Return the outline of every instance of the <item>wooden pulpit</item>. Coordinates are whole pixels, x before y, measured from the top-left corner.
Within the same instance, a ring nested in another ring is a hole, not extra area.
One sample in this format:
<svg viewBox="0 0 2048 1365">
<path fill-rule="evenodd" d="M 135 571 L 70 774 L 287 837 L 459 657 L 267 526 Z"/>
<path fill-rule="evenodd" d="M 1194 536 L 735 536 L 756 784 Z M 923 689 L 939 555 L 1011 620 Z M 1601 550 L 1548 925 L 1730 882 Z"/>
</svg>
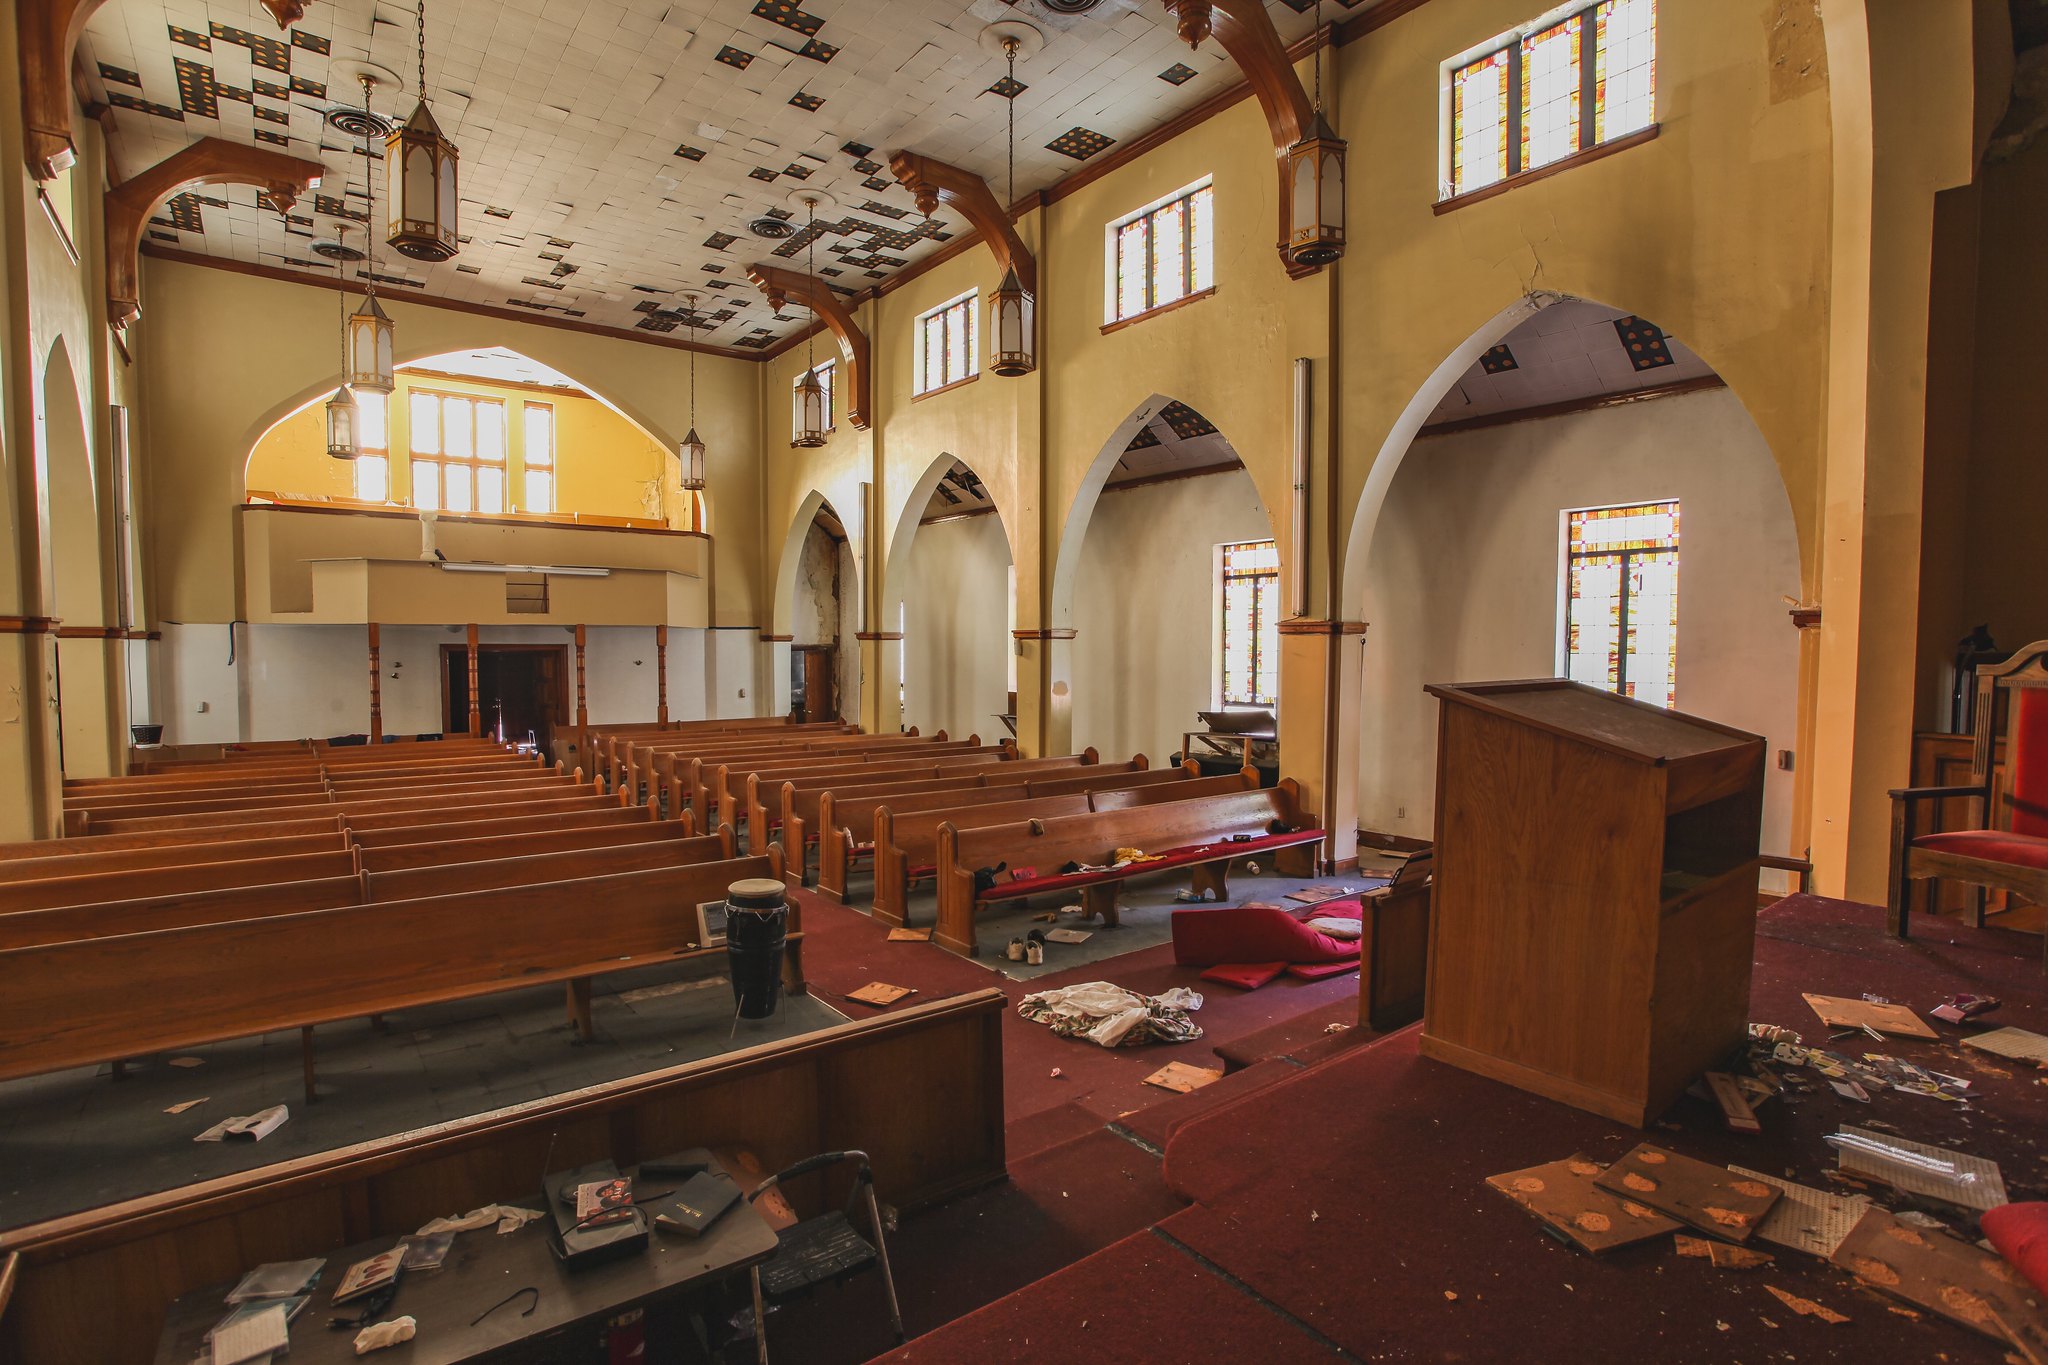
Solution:
<svg viewBox="0 0 2048 1365">
<path fill-rule="evenodd" d="M 1429 686 L 1440 702 L 1434 894 L 1422 1054 L 1638 1127 L 1661 1112 L 1704 1071 L 1720 1067 L 1746 1039 L 1756 910 L 1765 740 L 1758 736 L 1561 679 Z"/>
</svg>

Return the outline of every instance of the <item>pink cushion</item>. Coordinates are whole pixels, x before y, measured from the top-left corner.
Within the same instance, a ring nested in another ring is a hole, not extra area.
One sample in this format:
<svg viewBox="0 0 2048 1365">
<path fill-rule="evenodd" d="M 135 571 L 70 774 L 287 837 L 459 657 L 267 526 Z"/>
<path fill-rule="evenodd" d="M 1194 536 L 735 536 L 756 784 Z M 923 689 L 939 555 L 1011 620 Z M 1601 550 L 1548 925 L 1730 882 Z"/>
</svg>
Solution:
<svg viewBox="0 0 2048 1365">
<path fill-rule="evenodd" d="M 1287 963 L 1275 961 L 1266 963 L 1234 964 L 1223 964 L 1212 967 L 1201 973 L 1201 980 L 1253 990 L 1271 982 L 1287 969 Z"/>
<path fill-rule="evenodd" d="M 1176 962 L 1184 965 L 1205 967 L 1225 963 L 1280 961 L 1287 963 L 1313 963 L 1356 962 L 1360 953 L 1356 943 L 1335 939 L 1307 927 L 1287 911 L 1258 905 L 1220 908 L 1176 910 L 1170 917 Z"/>
<path fill-rule="evenodd" d="M 2048 1202 L 2023 1202 L 1999 1206 L 1984 1213 L 1980 1220 L 1983 1231 L 1995 1249 L 2039 1290 L 2048 1294 Z"/>
<path fill-rule="evenodd" d="M 1310 964 L 1295 964 L 1286 968 L 1289 974 L 1299 979 L 1312 981 L 1319 980 L 1357 970 L 1360 965 L 1360 959 L 1354 955 L 1350 960 L 1341 962 Z"/>
<path fill-rule="evenodd" d="M 1987 861 L 2039 869 L 2048 869 L 2048 837 L 1993 830 L 1977 830 L 1934 834 L 1918 837 L 1913 847 Z"/>
<path fill-rule="evenodd" d="M 2048 689 L 2037 687 L 2014 688 L 2013 714 L 2008 741 L 2007 785 L 2011 804 L 2010 828 L 2017 834 L 2048 837 Z"/>
</svg>

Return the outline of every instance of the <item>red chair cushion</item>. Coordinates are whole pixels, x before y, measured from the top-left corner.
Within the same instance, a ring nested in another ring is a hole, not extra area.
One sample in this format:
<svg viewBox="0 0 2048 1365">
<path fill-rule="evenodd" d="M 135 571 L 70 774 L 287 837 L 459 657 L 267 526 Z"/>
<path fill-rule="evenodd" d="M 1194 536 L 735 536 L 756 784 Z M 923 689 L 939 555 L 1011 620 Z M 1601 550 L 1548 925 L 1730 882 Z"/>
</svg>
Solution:
<svg viewBox="0 0 2048 1365">
<path fill-rule="evenodd" d="M 2036 836 L 1993 830 L 1980 830 L 1932 834 L 1914 840 L 1914 847 L 1987 861 L 2048 870 L 2048 837 Z"/>
<path fill-rule="evenodd" d="M 1260 836 L 1248 841 L 1234 843 L 1219 841 L 1160 851 L 1157 858 L 1115 872 L 1056 874 L 1004 882 L 977 897 L 983 902 L 1025 897 L 1118 880 L 1126 876 L 1143 874 L 1222 859 L 1243 857 L 1273 848 L 1286 847 L 1321 840 L 1322 831 L 1298 831 L 1285 834 Z M 1250 960 L 1241 956 L 1233 960 Z"/>
<path fill-rule="evenodd" d="M 2039 1290 L 2048 1294 L 2048 1202 L 2022 1202 L 2000 1206 L 1983 1213 L 1980 1222 L 1986 1237 L 1997 1251 Z"/>
<path fill-rule="evenodd" d="M 2013 688 L 2013 714 L 2008 741 L 2007 784 L 2011 802 L 2010 826 L 2013 833 L 2048 838 L 2048 689 L 2037 687 Z"/>
<path fill-rule="evenodd" d="M 1350 960 L 1341 962 L 1310 964 L 1295 964 L 1288 967 L 1287 973 L 1297 978 L 1310 981 L 1319 980 L 1357 970 L 1360 965 L 1360 960 L 1355 954 Z"/>
<path fill-rule="evenodd" d="M 1177 964 L 1206 967 L 1220 964 L 1277 961 L 1291 964 L 1356 963 L 1360 953 L 1356 943 L 1335 939 L 1309 928 L 1286 910 L 1259 905 L 1221 908 L 1175 910 L 1170 921 Z M 1318 912 L 1327 912 L 1328 906 L 1318 906 Z"/>
<path fill-rule="evenodd" d="M 1264 963 L 1223 964 L 1212 967 L 1201 973 L 1200 980 L 1233 986 L 1246 990 L 1254 990 L 1274 980 L 1287 969 L 1287 963 L 1276 961 Z"/>
</svg>

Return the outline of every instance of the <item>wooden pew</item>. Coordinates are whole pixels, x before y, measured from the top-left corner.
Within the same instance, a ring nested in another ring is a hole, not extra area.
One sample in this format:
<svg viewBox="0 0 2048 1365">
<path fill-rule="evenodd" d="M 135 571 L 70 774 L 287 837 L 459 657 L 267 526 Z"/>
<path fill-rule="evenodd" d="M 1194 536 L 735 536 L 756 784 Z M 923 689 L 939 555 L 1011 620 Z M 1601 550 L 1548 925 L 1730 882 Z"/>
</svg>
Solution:
<svg viewBox="0 0 2048 1365">
<path fill-rule="evenodd" d="M 618 748 L 628 781 L 648 776 L 648 760 L 655 754 L 707 754 L 752 753 L 786 749 L 796 751 L 837 747 L 861 741 L 902 741 L 903 735 L 868 736 L 856 726 L 840 723 L 798 733 L 713 733 L 681 736 L 663 735 L 626 740 Z"/>
<path fill-rule="evenodd" d="M 447 793 L 475 794 L 475 799 L 497 799 L 496 795 L 571 784 L 573 779 L 523 767 L 516 773 L 500 773 L 445 782 L 433 777 L 408 778 L 394 787 L 342 792 L 323 785 L 248 791 L 230 787 L 202 796 L 180 794 L 175 797 L 112 795 L 68 802 L 65 819 L 88 833 L 121 819 L 305 808 L 351 799 L 358 802 L 401 799 L 430 800 Z"/>
<path fill-rule="evenodd" d="M 681 772 L 690 759 L 699 759 L 706 768 L 724 761 L 765 760 L 774 757 L 830 756 L 950 742 L 945 731 L 928 737 L 920 735 L 914 727 L 905 733 L 874 736 L 855 731 L 808 736 L 793 740 L 663 740 L 629 745 L 627 755 L 627 779 L 629 788 L 634 781 L 650 783 L 673 772 Z"/>
<path fill-rule="evenodd" d="M 101 850 L 90 848 L 51 856 L 0 859 L 0 884 L 79 875 L 92 872 L 134 871 L 216 861 L 285 856 L 347 850 L 348 841 L 337 827 L 325 833 L 252 839 L 237 839 L 173 845 L 167 847 Z"/>
<path fill-rule="evenodd" d="M 1246 767 L 1235 773 L 1203 776 L 1197 763 L 1188 762 L 1182 765 L 1188 776 L 1180 782 L 1148 782 L 1125 784 L 1091 790 L 1091 808 L 1097 811 L 1123 810 L 1169 802 L 1259 789 L 1260 777 L 1256 768 Z"/>
<path fill-rule="evenodd" d="M 655 820 L 652 809 L 603 798 L 585 808 L 572 811 L 527 812 L 517 819 L 501 819 L 470 812 L 457 819 L 425 824 L 401 821 L 374 828 L 349 827 L 350 838 L 360 847 L 371 848 L 525 834 L 542 834 L 554 831 L 625 827 L 649 823 L 677 824 Z"/>
<path fill-rule="evenodd" d="M 817 722 L 798 725 L 789 724 L 785 718 L 752 718 L 755 723 L 712 722 L 656 725 L 591 731 L 590 748 L 607 780 L 616 784 L 620 779 L 628 745 L 640 741 L 654 742 L 665 738 L 715 740 L 728 737 L 738 739 L 756 735 L 781 735 L 794 738 L 809 734 L 858 733 L 858 727 L 845 722 Z M 772 719 L 776 724 L 758 723 Z"/>
<path fill-rule="evenodd" d="M 371 1238 L 395 1240 L 431 1219 L 498 1202 L 531 1204 L 540 1173 L 609 1157 L 623 1166 L 694 1146 L 743 1146 L 771 1171 L 823 1151 L 858 1149 L 868 1153 L 880 1198 L 906 1211 L 927 1207 L 1004 1177 L 1003 993 L 988 988 L 769 1044 L 604 1083 L 450 1122 L 298 1158 L 0 1233 L 0 1280 L 12 1279 L 12 1300 L 0 1289 L 0 1359 L 34 1365 L 145 1365 L 154 1358 L 167 1309 L 181 1295 L 235 1279 L 262 1260 L 322 1257 Z M 824 1192 L 798 1182 L 788 1191 L 805 1217 L 822 1211 Z M 325 1302 L 314 1305 L 293 1334 L 324 1332 Z M 790 1103 L 789 1096 L 830 1097 L 828 1102 Z"/>
<path fill-rule="evenodd" d="M 805 871 L 809 843 L 816 838 L 818 801 L 828 791 L 866 791 L 903 782 L 920 782 L 968 784 L 999 774 L 1010 783 L 1028 782 L 1032 777 L 1071 774 L 1091 765 L 1086 755 L 1067 755 L 1033 759 L 1014 758 L 1007 749 L 1000 755 L 986 755 L 976 763 L 943 763 L 928 777 L 915 773 L 907 777 L 874 771 L 874 766 L 823 775 L 787 777 L 778 784 L 755 773 L 747 778 L 745 817 L 750 840 L 759 829 L 762 844 L 771 839 L 782 844 L 796 871 Z M 802 857 L 791 853 L 791 840 L 802 849 Z M 759 852 L 759 844 L 749 846 Z"/>
<path fill-rule="evenodd" d="M 163 848 L 261 838 L 272 838 L 340 831 L 342 824 L 339 810 L 285 819 L 255 819 L 242 825 L 128 832 L 0 844 L 0 861 L 50 857 L 79 852 Z"/>
<path fill-rule="evenodd" d="M 359 841 L 364 833 L 407 828 L 428 819 L 439 825 L 505 819 L 508 809 L 496 803 L 457 806 L 441 805 L 425 810 L 384 811 L 346 814 L 345 826 Z M 625 793 L 612 794 L 585 794 L 567 798 L 522 802 L 516 808 L 518 815 L 530 818 L 625 807 Z"/>
<path fill-rule="evenodd" d="M 696 904 L 722 898 L 735 879 L 783 876 L 779 857 L 745 858 L 539 884 L 54 942 L 0 951 L 0 1038 L 0 1081 L 290 1028 L 301 1029 L 307 1099 L 314 1097 L 312 1034 L 315 1025 L 550 983 L 566 983 L 571 1017 L 580 1035 L 590 1037 L 590 981 L 595 975 L 723 952 L 684 946 L 697 940 Z M 790 994 L 803 994 L 801 904 L 791 901 L 784 974 Z"/>
<path fill-rule="evenodd" d="M 1297 783 L 1284 778 L 1276 787 L 1121 810 L 1041 819 L 962 830 L 949 822 L 939 827 L 936 866 L 939 907 L 934 942 L 966 955 L 978 954 L 974 922 L 977 906 L 1031 895 L 1078 892 L 1089 919 L 1100 915 L 1109 928 L 1118 926 L 1117 889 L 1123 880 L 1185 866 L 1193 869 L 1196 889 L 1227 899 L 1226 872 L 1231 859 L 1267 855 L 1283 875 L 1312 876 L 1324 834 L 1300 808 Z M 1118 847 L 1135 847 L 1164 858 L 1114 871 L 1060 875 L 1057 870 L 1071 861 L 1100 866 Z M 1037 878 L 1003 882 L 977 893 L 974 872 L 1000 863 L 1037 869 Z M 1290 834 L 1268 835 L 1267 826 L 1277 820 L 1290 827 Z M 1231 835 L 1250 835 L 1247 843 L 1226 842 Z"/>
<path fill-rule="evenodd" d="M 342 849 L 316 853 L 219 861 L 135 870 L 101 871 L 0 884 L 0 917 L 12 912 L 125 900 L 144 894 L 163 896 L 236 888 L 271 886 L 298 881 L 355 875 L 354 855 Z"/>
<path fill-rule="evenodd" d="M 83 906 L 65 906 L 0 915 L 0 950 L 181 929 L 197 925 L 280 916 L 360 905 L 362 898 L 362 879 L 352 873 L 342 876 L 292 882 L 281 885 L 228 888 L 130 899 Z M 116 990 L 102 981 L 90 988 L 101 991 Z"/>
<path fill-rule="evenodd" d="M 1006 746 L 982 746 L 973 740 L 923 746 L 915 750 L 879 750 L 869 753 L 794 761 L 723 763 L 697 769 L 706 802 L 721 823 L 738 823 L 745 818 L 748 782 L 767 783 L 766 791 L 778 791 L 781 780 L 831 776 L 851 772 L 913 776 L 921 772 L 937 775 L 946 768 L 1004 761 L 1015 752 Z"/>
<path fill-rule="evenodd" d="M 633 823 L 617 823 L 577 828 L 557 828 L 554 821 L 520 832 L 477 835 L 473 837 L 394 844 L 355 845 L 359 865 L 371 873 L 583 849 L 610 849 L 696 837 L 689 821 L 663 821 L 644 818 Z M 729 848 L 724 857 L 737 856 Z M 646 813 L 644 807 L 631 808 Z"/>
<path fill-rule="evenodd" d="M 366 900 L 374 902 L 413 899 L 498 888 L 506 888 L 733 859 L 733 842 L 727 830 L 711 835 L 588 849 L 573 849 L 463 862 L 449 861 L 433 865 L 365 872 Z"/>
</svg>

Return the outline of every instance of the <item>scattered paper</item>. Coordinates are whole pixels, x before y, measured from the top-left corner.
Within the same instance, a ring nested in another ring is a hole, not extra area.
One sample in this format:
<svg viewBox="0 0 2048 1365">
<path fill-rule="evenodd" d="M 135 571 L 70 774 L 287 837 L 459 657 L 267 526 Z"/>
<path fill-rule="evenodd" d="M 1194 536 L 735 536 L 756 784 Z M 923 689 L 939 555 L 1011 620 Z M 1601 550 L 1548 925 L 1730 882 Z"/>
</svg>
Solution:
<svg viewBox="0 0 2048 1365">
<path fill-rule="evenodd" d="M 1286 899 L 1309 905 L 1320 904 L 1356 892 L 1357 888 L 1346 886 L 1319 885 L 1302 888 L 1286 895 Z"/>
<path fill-rule="evenodd" d="M 914 993 L 914 989 L 877 982 L 872 982 L 844 996 L 849 1000 L 880 1007 L 888 1006 Z"/>
<path fill-rule="evenodd" d="M 1936 1039 L 1939 1035 L 1906 1006 L 1805 993 L 1803 997 L 1827 1027 L 1872 1030 L 1882 1034 Z"/>
<path fill-rule="evenodd" d="M 251 1115 L 230 1117 L 214 1125 L 195 1137 L 195 1142 L 258 1141 L 272 1133 L 289 1118 L 289 1109 L 282 1104 Z"/>
<path fill-rule="evenodd" d="M 724 974 L 711 977 L 646 986 L 618 993 L 615 998 L 618 1002 L 627 1004 L 725 985 L 729 979 Z"/>
<path fill-rule="evenodd" d="M 1185 1095 L 1222 1078 L 1223 1070 L 1202 1068 L 1179 1062 L 1171 1062 L 1145 1078 L 1143 1083 Z"/>
<path fill-rule="evenodd" d="M 416 1322 L 412 1316 L 404 1316 L 364 1328 L 355 1338 L 354 1349 L 357 1356 L 412 1340 L 416 1333 Z"/>
<path fill-rule="evenodd" d="M 1732 1165 L 1731 1173 L 1779 1188 L 1785 1196 L 1765 1216 L 1755 1235 L 1763 1240 L 1828 1259 L 1872 1204 L 1869 1197 L 1860 1195 L 1838 1195 Z"/>
<path fill-rule="evenodd" d="M 415 1235 L 424 1237 L 446 1232 L 463 1232 L 482 1228 L 496 1223 L 500 1234 L 513 1232 L 526 1223 L 541 1216 L 540 1212 L 503 1204 L 495 1204 L 482 1207 L 460 1216 L 436 1218 L 420 1228 Z"/>
<path fill-rule="evenodd" d="M 2012 1059 L 2039 1063 L 2048 1063 L 2048 1037 L 2015 1027 L 2004 1027 L 1964 1038 L 1963 1045 Z"/>
<path fill-rule="evenodd" d="M 182 1056 L 169 1059 L 168 1064 L 172 1066 L 184 1068 L 195 1068 L 205 1064 L 204 1058 L 191 1056 Z"/>
<path fill-rule="evenodd" d="M 927 942 L 931 940 L 933 932 L 932 928 L 895 927 L 891 929 L 887 936 L 887 941 L 898 942 Z"/>
<path fill-rule="evenodd" d="M 174 1115 L 183 1113 L 199 1105 L 207 1102 L 210 1097 L 201 1097 L 196 1099 L 180 1102 L 166 1108 L 163 1112 Z"/>
<path fill-rule="evenodd" d="M 212 1365 L 238 1365 L 259 1359 L 268 1360 L 271 1353 L 288 1349 L 288 1313 L 285 1304 L 279 1303 L 244 1316 L 214 1332 L 211 1350 Z"/>
<path fill-rule="evenodd" d="M 1983 1211 L 2009 1202 L 1998 1163 L 1987 1159 L 1905 1138 L 1845 1125 L 1827 1141 L 1837 1148 L 1839 1168 L 1879 1179 L 1901 1191 Z"/>
<path fill-rule="evenodd" d="M 1851 1321 L 1847 1316 L 1830 1309 L 1812 1300 L 1801 1298 L 1772 1284 L 1763 1287 L 1788 1308 L 1797 1314 L 1817 1317 L 1829 1325 L 1837 1325 Z"/>
<path fill-rule="evenodd" d="M 1063 927 L 1044 932 L 1045 941 L 1067 944 L 1077 944 L 1085 942 L 1092 936 L 1092 932 Z"/>
</svg>

